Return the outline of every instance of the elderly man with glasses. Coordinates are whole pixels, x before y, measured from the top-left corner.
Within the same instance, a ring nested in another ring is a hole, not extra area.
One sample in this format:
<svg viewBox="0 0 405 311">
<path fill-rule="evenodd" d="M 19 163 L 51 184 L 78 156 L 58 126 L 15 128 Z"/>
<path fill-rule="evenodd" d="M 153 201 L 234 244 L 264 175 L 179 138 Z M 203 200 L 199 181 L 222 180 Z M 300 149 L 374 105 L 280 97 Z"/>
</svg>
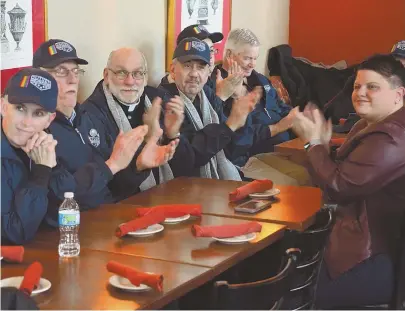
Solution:
<svg viewBox="0 0 405 311">
<path fill-rule="evenodd" d="M 135 166 L 136 170 L 147 174 L 147 179 L 136 189 L 128 187 L 124 184 L 118 185 L 126 197 L 131 192 L 143 191 L 155 185 L 171 179 L 175 177 L 188 175 L 194 164 L 194 153 L 187 141 L 180 137 L 179 130 L 184 118 L 184 105 L 178 96 L 171 98 L 155 88 L 147 85 L 148 74 L 146 58 L 141 52 L 134 48 L 128 48 L 124 47 L 111 52 L 103 73 L 104 79 L 100 81 L 91 95 L 83 104 L 83 109 L 91 115 L 95 122 L 101 122 L 106 132 L 110 133 L 112 139 L 101 152 L 107 157 L 111 154 L 112 144 L 119 135 L 120 131 L 127 132 L 142 125 L 147 125 L 149 130 L 137 161 L 147 164 Z M 166 161 L 155 156 L 157 148 L 165 148 L 159 144 L 177 147 Z"/>
<path fill-rule="evenodd" d="M 56 39 L 52 39 L 43 43 L 33 55 L 33 66 L 48 72 L 55 78 L 59 90 L 58 94 L 55 120 L 51 123 L 49 130 L 59 143 L 56 149 L 57 167 L 64 171 L 64 174 L 59 174 L 50 185 L 51 195 L 49 196 L 50 206 L 57 206 L 63 198 L 64 192 L 69 191 L 75 192 L 75 197 L 83 209 L 96 207 L 100 204 L 114 202 L 122 199 L 121 192 L 116 190 L 123 184 L 127 187 L 136 188 L 148 177 L 144 172 L 134 172 L 131 165 L 136 162 L 136 165 L 143 167 L 149 164 L 135 155 L 149 129 L 145 126 L 137 128 L 113 138 L 104 128 L 102 124 L 91 119 L 88 113 L 83 110 L 81 105 L 77 104 L 77 97 L 80 77 L 85 71 L 78 66 L 89 64 L 86 60 L 78 57 L 75 48 L 68 42 Z M 170 158 L 175 150 L 175 145 L 167 146 L 149 151 L 148 155 L 152 160 Z M 106 158 L 101 151 L 106 148 L 107 142 L 111 142 L 112 150 Z M 51 214 L 50 223 L 55 218 Z M 128 174 L 132 178 L 127 178 Z"/>
<path fill-rule="evenodd" d="M 237 91 L 239 86 L 242 82 L 243 76 L 243 71 L 233 59 L 225 59 L 228 65 L 230 74 L 226 78 L 222 78 L 220 70 L 214 70 L 215 66 L 215 57 L 218 53 L 218 49 L 215 47 L 215 43 L 222 41 L 224 37 L 222 33 L 218 32 L 210 33 L 203 25 L 194 24 L 184 28 L 179 34 L 176 40 L 177 45 L 183 40 L 187 38 L 194 37 L 208 44 L 210 52 L 210 57 L 209 72 L 213 77 L 209 76 L 207 80 L 206 85 L 211 88 L 220 99 L 224 101 L 231 97 Z M 174 79 L 173 75 L 169 74 L 162 78 L 161 83 L 162 84 L 174 83 Z"/>
</svg>

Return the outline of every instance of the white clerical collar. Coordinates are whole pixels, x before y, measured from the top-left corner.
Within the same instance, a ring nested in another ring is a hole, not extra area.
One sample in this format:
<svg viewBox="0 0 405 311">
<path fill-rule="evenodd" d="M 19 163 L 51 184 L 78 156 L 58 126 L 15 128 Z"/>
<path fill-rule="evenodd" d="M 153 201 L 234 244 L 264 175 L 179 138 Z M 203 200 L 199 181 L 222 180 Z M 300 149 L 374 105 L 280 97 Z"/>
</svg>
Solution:
<svg viewBox="0 0 405 311">
<path fill-rule="evenodd" d="M 137 101 L 131 104 L 128 104 L 123 102 L 119 100 L 118 101 L 123 105 L 128 107 L 128 112 L 130 112 L 134 111 L 137 106 L 138 105 L 139 105 L 141 97 L 139 97 Z"/>
</svg>

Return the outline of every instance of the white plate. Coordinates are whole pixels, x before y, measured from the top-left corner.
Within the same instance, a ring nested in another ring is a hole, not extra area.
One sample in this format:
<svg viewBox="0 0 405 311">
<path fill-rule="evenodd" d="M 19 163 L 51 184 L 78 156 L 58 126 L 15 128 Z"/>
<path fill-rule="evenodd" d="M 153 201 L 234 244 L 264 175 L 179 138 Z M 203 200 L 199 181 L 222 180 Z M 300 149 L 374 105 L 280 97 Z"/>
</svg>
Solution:
<svg viewBox="0 0 405 311">
<path fill-rule="evenodd" d="M 133 236 L 139 237 L 142 236 L 146 236 L 154 234 L 162 231 L 163 229 L 164 231 L 164 226 L 160 224 L 155 224 L 143 229 L 141 229 L 136 231 L 132 231 L 126 234 Z"/>
<path fill-rule="evenodd" d="M 186 220 L 190 218 L 190 214 L 186 214 L 186 215 L 180 217 L 174 218 L 166 218 L 163 223 L 166 224 L 172 224 L 181 222 Z"/>
<path fill-rule="evenodd" d="M 279 194 L 280 192 L 280 190 L 276 188 L 275 188 L 268 190 L 264 192 L 259 193 L 255 193 L 249 194 L 249 197 L 255 199 L 260 199 L 269 198 Z"/>
<path fill-rule="evenodd" d="M 112 286 L 125 290 L 132 291 L 138 291 L 136 292 L 143 291 L 147 291 L 152 289 L 152 288 L 146 285 L 142 284 L 141 283 L 139 287 L 134 285 L 127 279 L 117 275 L 114 275 L 110 277 L 109 282 Z"/>
<path fill-rule="evenodd" d="M 213 237 L 213 239 L 223 243 L 230 244 L 235 244 L 247 242 L 252 240 L 256 238 L 256 236 L 257 236 L 255 232 L 247 234 L 228 238 L 219 238 Z"/>
<path fill-rule="evenodd" d="M 13 277 L 5 279 L 0 280 L 0 287 L 14 287 L 19 288 L 22 282 L 24 277 L 23 276 L 19 276 L 17 277 Z M 51 287 L 51 283 L 49 280 L 42 278 L 41 277 L 39 283 L 36 288 L 32 291 L 31 296 L 33 296 L 46 291 Z"/>
</svg>

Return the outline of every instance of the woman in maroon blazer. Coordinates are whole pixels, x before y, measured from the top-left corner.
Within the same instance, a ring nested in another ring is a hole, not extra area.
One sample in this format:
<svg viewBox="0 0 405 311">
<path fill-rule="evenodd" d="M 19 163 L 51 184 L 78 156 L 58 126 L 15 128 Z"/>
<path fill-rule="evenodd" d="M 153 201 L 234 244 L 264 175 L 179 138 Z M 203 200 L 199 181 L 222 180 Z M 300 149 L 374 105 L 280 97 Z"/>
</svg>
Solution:
<svg viewBox="0 0 405 311">
<path fill-rule="evenodd" d="M 357 70 L 352 99 L 355 110 L 361 118 L 352 129 L 343 145 L 339 148 L 335 160 L 330 159 L 328 146 L 332 133 L 331 123 L 325 121 L 318 110 L 309 108 L 296 116 L 294 128 L 298 136 L 306 142 L 308 156 L 314 176 L 329 197 L 338 204 L 336 221 L 327 246 L 319 280 L 317 294 L 317 307 L 323 309 L 388 303 L 392 297 L 394 285 L 394 252 L 399 239 L 401 226 L 405 213 L 405 117 L 404 99 L 405 93 L 405 67 L 391 55 L 376 55 L 363 62 Z"/>
</svg>

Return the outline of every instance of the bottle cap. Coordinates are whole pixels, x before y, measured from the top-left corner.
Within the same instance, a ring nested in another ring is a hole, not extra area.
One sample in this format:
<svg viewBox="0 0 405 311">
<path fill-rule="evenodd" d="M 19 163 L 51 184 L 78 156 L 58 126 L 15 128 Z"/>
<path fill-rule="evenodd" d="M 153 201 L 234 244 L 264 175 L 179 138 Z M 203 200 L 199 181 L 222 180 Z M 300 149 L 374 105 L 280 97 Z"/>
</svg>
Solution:
<svg viewBox="0 0 405 311">
<path fill-rule="evenodd" d="M 65 192 L 64 194 L 64 198 L 74 198 L 74 193 L 72 192 Z"/>
</svg>

